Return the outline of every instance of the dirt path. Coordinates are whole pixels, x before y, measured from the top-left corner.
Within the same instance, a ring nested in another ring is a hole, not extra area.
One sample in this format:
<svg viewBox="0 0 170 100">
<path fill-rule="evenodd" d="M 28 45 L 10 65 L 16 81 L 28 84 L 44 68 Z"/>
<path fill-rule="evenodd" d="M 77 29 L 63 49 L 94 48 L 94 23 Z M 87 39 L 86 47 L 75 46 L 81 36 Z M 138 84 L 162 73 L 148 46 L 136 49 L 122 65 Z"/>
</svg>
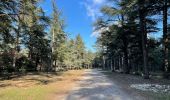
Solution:
<svg viewBox="0 0 170 100">
<path fill-rule="evenodd" d="M 169 84 L 170 82 L 166 80 L 156 80 L 151 79 L 149 80 L 145 80 L 142 78 L 138 76 L 124 74 L 114 73 L 108 71 L 104 71 L 95 69 L 91 69 L 87 70 L 73 70 L 65 72 L 57 73 L 30 73 L 30 74 L 8 80 L 4 80 L 0 81 L 0 100 L 54 100 L 170 100 L 170 99 L 162 99 L 162 95 L 160 99 L 153 99 L 153 97 L 157 97 L 158 94 L 151 94 L 145 91 L 140 91 L 130 87 L 131 84 L 142 83 L 159 83 L 161 82 Z"/>
<path fill-rule="evenodd" d="M 66 96 L 62 99 L 60 97 L 60 100 L 136 100 L 140 100 L 140 97 L 136 96 L 136 97 L 129 96 L 128 93 L 124 92 L 121 88 L 121 87 L 117 85 L 112 81 L 105 76 L 107 75 L 105 75 L 100 71 L 96 69 L 92 69 L 94 70 L 85 70 L 85 72 L 81 79 L 73 89 L 73 90 L 69 92 L 67 96 Z"/>
<path fill-rule="evenodd" d="M 144 91 L 142 91 L 129 87 L 132 85 L 130 84 L 158 83 L 170 84 L 170 81 L 166 80 L 155 79 L 145 80 L 142 77 L 133 75 L 116 73 L 94 69 L 91 69 L 87 70 L 73 70 L 65 72 L 57 73 L 32 73 L 22 76 L 14 78 L 10 80 L 4 80 L 0 81 L 0 100 L 170 100 L 165 94 L 165 98 L 167 98 L 168 99 L 164 99 L 164 94 L 162 97 L 162 94 L 158 93 L 152 93 Z"/>
</svg>

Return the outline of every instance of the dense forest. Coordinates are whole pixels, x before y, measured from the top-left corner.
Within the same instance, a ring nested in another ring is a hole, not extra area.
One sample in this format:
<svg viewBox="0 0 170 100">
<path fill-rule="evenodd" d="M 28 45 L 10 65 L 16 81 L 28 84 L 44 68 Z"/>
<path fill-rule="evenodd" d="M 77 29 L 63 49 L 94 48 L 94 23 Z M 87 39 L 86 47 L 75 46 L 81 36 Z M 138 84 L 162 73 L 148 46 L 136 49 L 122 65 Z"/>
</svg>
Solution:
<svg viewBox="0 0 170 100">
<path fill-rule="evenodd" d="M 39 6 L 41 2 L 38 0 L 21 0 L 17 1 L 11 0 L 1 0 L 0 5 L 0 68 L 1 74 L 7 73 L 18 72 L 41 71 L 52 71 L 72 69 L 90 68 L 95 67 L 101 68 L 128 74 L 130 73 L 134 74 L 138 74 L 143 76 L 147 79 L 151 74 L 156 72 L 161 74 L 165 77 L 169 77 L 170 65 L 170 55 L 169 51 L 170 43 L 170 35 L 169 12 L 170 5 L 169 0 L 108 0 L 109 4 L 102 7 L 101 10 L 102 16 L 97 19 L 94 24 L 95 30 L 99 33 L 97 39 L 96 46 L 96 53 L 87 50 L 80 34 L 74 38 L 70 38 L 69 34 L 64 31 L 65 27 L 65 23 L 60 10 L 58 10 L 55 0 L 51 0 L 52 7 L 52 11 L 51 16 L 47 16 L 43 9 Z M 158 35 L 162 34 L 161 38 L 155 37 L 155 35 L 160 36 Z"/>
<path fill-rule="evenodd" d="M 154 75 L 154 73 L 161 73 L 165 77 L 169 77 L 170 65 L 170 55 L 169 51 L 170 45 L 170 31 L 169 16 L 170 0 L 110 0 L 109 5 L 102 7 L 101 11 L 103 14 L 103 16 L 97 19 L 96 23 L 94 25 L 96 31 L 100 33 L 97 39 L 98 56 L 95 61 L 96 61 L 97 65 L 102 67 L 105 69 L 109 69 L 113 71 L 117 71 L 123 73 L 129 74 L 129 73 L 142 75 L 144 78 L 148 79 L 150 75 Z M 161 35 L 161 38 L 157 38 Z"/>
<path fill-rule="evenodd" d="M 0 0 L 0 100 L 170 100 L 170 0 Z"/>
<path fill-rule="evenodd" d="M 51 0 L 52 9 L 53 11 L 50 17 L 45 15 L 46 14 L 40 5 L 42 1 L 38 0 L 0 0 L 0 70 L 1 74 L 24 72 L 47 71 L 54 71 L 72 69 L 90 68 L 92 65 L 92 61 L 95 54 L 87 50 L 81 36 L 77 35 L 75 39 L 70 38 L 69 34 L 64 31 L 65 25 L 64 20 L 62 17 L 61 12 L 57 7 L 55 0 Z"/>
</svg>

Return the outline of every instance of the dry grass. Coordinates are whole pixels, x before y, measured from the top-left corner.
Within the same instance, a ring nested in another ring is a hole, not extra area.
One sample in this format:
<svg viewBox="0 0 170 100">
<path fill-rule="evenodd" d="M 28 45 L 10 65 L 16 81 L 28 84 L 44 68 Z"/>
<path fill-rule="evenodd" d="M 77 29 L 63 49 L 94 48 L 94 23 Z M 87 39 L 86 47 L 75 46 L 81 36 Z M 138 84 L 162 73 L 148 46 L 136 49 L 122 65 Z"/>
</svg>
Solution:
<svg viewBox="0 0 170 100">
<path fill-rule="evenodd" d="M 51 100 L 55 99 L 59 100 L 64 96 L 71 90 L 74 85 L 76 85 L 76 81 L 78 81 L 81 79 L 81 75 L 82 77 L 84 71 L 82 70 L 77 70 L 75 71 L 69 71 L 62 73 L 57 74 L 55 73 L 46 74 L 44 73 L 35 74 L 31 74 L 21 77 L 15 78 L 11 80 L 8 80 L 0 81 L 0 100 Z"/>
</svg>

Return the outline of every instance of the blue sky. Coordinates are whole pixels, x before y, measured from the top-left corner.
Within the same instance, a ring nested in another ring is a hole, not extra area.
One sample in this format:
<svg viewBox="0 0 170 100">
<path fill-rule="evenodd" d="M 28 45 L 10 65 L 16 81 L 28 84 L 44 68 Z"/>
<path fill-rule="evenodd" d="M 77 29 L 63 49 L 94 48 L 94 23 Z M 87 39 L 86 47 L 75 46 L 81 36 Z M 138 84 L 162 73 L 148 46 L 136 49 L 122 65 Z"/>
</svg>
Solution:
<svg viewBox="0 0 170 100">
<path fill-rule="evenodd" d="M 60 11 L 61 9 L 62 13 L 62 16 L 65 20 L 66 25 L 65 29 L 65 33 L 66 32 L 69 34 L 70 38 L 74 38 L 77 34 L 80 34 L 82 37 L 84 41 L 85 45 L 89 51 L 90 50 L 95 51 L 93 47 L 95 44 L 96 38 L 94 33 L 93 35 L 93 23 L 100 14 L 100 9 L 98 9 L 102 6 L 105 1 L 106 0 L 56 0 L 57 5 Z M 51 7 L 51 0 L 44 0 L 43 4 L 42 5 L 43 8 L 46 13 L 46 14 L 50 16 L 52 12 Z"/>
<path fill-rule="evenodd" d="M 93 47 L 95 44 L 97 32 L 93 32 L 93 24 L 96 19 L 100 16 L 102 16 L 101 11 L 100 13 L 100 8 L 105 5 L 108 5 L 107 0 L 56 0 L 56 3 L 60 11 L 61 9 L 62 13 L 62 16 L 65 20 L 66 27 L 65 28 L 65 32 L 69 34 L 69 38 L 75 38 L 76 35 L 79 34 L 81 35 L 85 44 L 88 50 L 96 51 L 95 50 Z M 44 0 L 44 1 L 41 5 L 48 16 L 51 16 L 52 12 L 51 7 L 51 0 Z M 152 34 L 152 37 L 159 38 L 162 36 L 162 32 L 161 31 L 155 34 Z M 160 23 L 159 22 L 158 27 L 160 27 L 163 25 Z"/>
</svg>

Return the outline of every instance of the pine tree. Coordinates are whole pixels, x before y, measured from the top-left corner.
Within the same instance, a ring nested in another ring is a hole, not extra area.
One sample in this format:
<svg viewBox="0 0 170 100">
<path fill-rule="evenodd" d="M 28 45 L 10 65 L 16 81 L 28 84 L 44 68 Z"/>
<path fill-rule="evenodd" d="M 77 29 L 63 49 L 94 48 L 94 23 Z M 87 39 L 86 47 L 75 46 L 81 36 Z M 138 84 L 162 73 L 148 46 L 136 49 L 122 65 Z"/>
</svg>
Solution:
<svg viewBox="0 0 170 100">
<path fill-rule="evenodd" d="M 57 8 L 55 0 L 52 0 L 53 11 L 53 15 L 51 23 L 51 40 L 52 54 L 52 58 L 50 59 L 55 60 L 55 65 L 56 67 L 56 63 L 59 57 L 58 58 L 58 54 L 60 51 L 60 46 L 63 41 L 65 41 L 65 34 L 63 30 L 64 24 L 62 19 L 61 21 L 60 15 L 61 15 Z M 51 63 L 53 64 L 53 60 Z"/>
<path fill-rule="evenodd" d="M 83 64 L 84 56 L 85 48 L 84 43 L 79 33 L 76 37 L 75 42 L 76 56 L 77 60 L 76 58 L 76 67 L 81 68 Z"/>
</svg>

